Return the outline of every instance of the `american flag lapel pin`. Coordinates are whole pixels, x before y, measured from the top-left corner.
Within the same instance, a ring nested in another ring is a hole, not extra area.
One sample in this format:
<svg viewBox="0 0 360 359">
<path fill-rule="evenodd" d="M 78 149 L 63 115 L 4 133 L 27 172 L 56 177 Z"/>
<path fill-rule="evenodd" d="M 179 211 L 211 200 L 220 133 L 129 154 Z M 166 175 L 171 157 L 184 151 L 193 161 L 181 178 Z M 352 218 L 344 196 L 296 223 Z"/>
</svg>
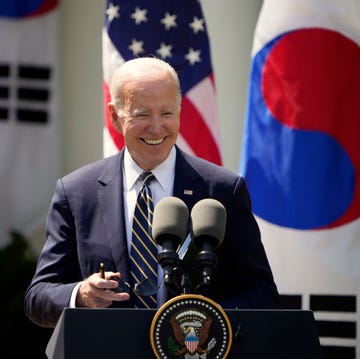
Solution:
<svg viewBox="0 0 360 359">
<path fill-rule="evenodd" d="M 185 195 L 193 195 L 193 190 L 187 189 L 185 189 L 184 192 Z"/>
</svg>

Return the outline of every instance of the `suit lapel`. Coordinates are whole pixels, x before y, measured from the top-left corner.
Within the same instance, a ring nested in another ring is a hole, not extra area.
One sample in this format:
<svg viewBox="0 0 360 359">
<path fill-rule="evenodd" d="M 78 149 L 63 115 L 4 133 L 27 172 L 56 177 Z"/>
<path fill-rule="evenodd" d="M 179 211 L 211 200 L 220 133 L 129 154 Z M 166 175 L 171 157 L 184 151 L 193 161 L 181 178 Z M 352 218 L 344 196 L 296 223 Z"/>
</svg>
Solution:
<svg viewBox="0 0 360 359">
<path fill-rule="evenodd" d="M 99 178 L 99 182 L 101 186 L 98 192 L 99 205 L 101 210 L 107 237 L 112 252 L 115 265 L 119 271 L 127 276 L 127 246 L 125 220 L 123 202 L 124 204 L 123 193 L 122 166 L 123 166 L 123 151 L 121 151 L 119 155 L 114 157 L 109 163 Z"/>
<path fill-rule="evenodd" d="M 208 192 L 207 187 L 204 182 L 202 177 L 196 170 L 189 162 L 186 158 L 186 154 L 184 154 L 181 150 L 177 148 L 177 153 L 175 169 L 174 189 L 173 194 L 174 196 L 179 198 L 184 201 L 188 208 L 190 212 L 195 203 L 199 201 L 199 200 L 208 196 Z"/>
</svg>

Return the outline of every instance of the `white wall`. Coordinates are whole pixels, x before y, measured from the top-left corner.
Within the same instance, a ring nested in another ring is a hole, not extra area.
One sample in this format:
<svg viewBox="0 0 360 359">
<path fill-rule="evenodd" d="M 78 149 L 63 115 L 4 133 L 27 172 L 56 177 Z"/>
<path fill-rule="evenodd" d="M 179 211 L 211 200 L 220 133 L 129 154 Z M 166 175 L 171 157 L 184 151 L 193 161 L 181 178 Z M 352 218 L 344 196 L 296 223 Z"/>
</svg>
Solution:
<svg viewBox="0 0 360 359">
<path fill-rule="evenodd" d="M 238 173 L 245 108 L 253 35 L 258 15 L 262 2 L 258 0 L 202 0 L 203 10 L 207 23 L 211 45 L 213 65 L 217 87 L 219 113 L 222 138 L 222 151 L 224 166 Z"/>
<path fill-rule="evenodd" d="M 63 130 L 62 139 L 63 158 L 62 173 L 64 174 L 82 165 L 102 157 L 103 100 L 102 93 L 102 79 L 101 36 L 105 0 L 60 0 L 61 22 L 61 94 Z M 238 171 L 249 68 L 250 55 L 255 24 L 262 1 L 258 0 L 201 0 L 209 32 L 212 52 L 212 56 L 218 95 L 218 103 L 222 136 L 222 150 L 224 166 L 238 173 Z"/>
<path fill-rule="evenodd" d="M 102 157 L 103 100 L 102 89 L 102 57 L 101 38 L 105 0 L 60 0 L 60 9 L 61 27 L 60 31 L 61 41 L 60 57 L 61 69 L 61 110 L 63 126 L 62 140 L 63 160 L 62 173 L 64 174 L 82 165 L 98 159 Z"/>
</svg>

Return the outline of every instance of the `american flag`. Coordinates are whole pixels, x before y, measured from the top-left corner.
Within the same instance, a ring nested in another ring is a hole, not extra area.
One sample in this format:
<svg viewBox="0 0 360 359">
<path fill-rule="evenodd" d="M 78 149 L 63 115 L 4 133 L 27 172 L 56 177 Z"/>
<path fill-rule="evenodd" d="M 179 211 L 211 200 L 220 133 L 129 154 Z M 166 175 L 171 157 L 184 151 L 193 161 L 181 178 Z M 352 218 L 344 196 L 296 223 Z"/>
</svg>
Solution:
<svg viewBox="0 0 360 359">
<path fill-rule="evenodd" d="M 104 155 L 107 156 L 117 152 L 124 144 L 123 138 L 112 126 L 107 110 L 107 104 L 110 100 L 109 85 L 114 69 L 124 62 L 133 58 L 145 56 L 156 56 L 171 64 L 179 75 L 183 98 L 182 103 L 180 132 L 177 143 L 183 150 L 218 164 L 222 164 L 220 148 L 220 130 L 219 126 L 214 75 L 212 69 L 210 47 L 205 21 L 199 0 L 169 0 L 155 1 L 113 0 L 106 2 L 105 17 L 103 33 L 103 63 L 105 114 L 104 139 Z"/>
</svg>

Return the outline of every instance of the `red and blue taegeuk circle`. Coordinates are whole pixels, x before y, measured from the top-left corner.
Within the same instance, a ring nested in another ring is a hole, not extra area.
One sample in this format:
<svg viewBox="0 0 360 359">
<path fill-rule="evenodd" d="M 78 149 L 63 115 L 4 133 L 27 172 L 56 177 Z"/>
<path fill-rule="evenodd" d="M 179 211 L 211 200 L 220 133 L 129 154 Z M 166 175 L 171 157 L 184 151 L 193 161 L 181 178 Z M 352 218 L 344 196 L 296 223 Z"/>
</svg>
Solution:
<svg viewBox="0 0 360 359">
<path fill-rule="evenodd" d="M 360 46 L 352 40 L 336 31 L 319 28 L 307 28 L 284 33 L 274 39 L 260 50 L 253 59 L 249 92 L 245 138 L 242 162 L 242 172 L 247 182 L 252 200 L 254 213 L 265 220 L 281 226 L 299 229 L 320 229 L 337 227 L 358 219 L 360 214 Z"/>
<path fill-rule="evenodd" d="M 5 1 L 0 1 L 0 17 L 15 18 L 29 17 L 34 16 L 38 16 L 43 14 L 53 9 L 57 4 L 59 0 L 9 0 Z"/>
</svg>

